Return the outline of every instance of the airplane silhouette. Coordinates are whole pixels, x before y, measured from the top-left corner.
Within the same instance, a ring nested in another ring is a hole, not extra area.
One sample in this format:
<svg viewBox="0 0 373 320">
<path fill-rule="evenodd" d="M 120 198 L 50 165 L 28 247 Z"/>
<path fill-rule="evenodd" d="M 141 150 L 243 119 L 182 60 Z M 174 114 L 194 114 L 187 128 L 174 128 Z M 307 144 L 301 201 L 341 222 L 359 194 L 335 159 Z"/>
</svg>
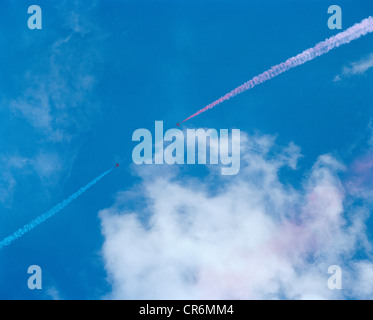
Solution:
<svg viewBox="0 0 373 320">
<path fill-rule="evenodd" d="M 119 167 L 119 164 L 117 162 L 115 167 Z"/>
<path fill-rule="evenodd" d="M 178 128 L 180 125 L 180 123 L 177 123 Z"/>
</svg>

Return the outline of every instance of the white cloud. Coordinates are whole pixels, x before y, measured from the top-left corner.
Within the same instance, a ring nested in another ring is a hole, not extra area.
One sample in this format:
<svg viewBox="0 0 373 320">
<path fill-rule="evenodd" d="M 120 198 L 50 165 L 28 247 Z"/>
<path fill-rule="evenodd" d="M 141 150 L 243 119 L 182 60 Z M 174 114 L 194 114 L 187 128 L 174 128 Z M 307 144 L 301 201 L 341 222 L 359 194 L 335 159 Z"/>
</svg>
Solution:
<svg viewBox="0 0 373 320">
<path fill-rule="evenodd" d="M 363 299 L 367 297 L 373 298 L 373 284 L 372 286 L 373 278 L 373 263 L 370 261 L 360 261 L 353 264 L 353 268 L 354 274 L 358 275 L 358 279 L 355 280 L 360 284 L 358 288 L 355 289 L 353 293 L 359 298 Z"/>
<path fill-rule="evenodd" d="M 28 176 L 31 174 L 36 174 L 42 183 L 50 184 L 59 179 L 63 164 L 58 154 L 52 152 L 42 151 L 29 158 L 20 156 L 17 154 L 0 154 L 0 203 L 7 207 L 11 207 L 15 190 L 20 177 L 24 176 Z"/>
<path fill-rule="evenodd" d="M 336 76 L 335 75 L 334 81 L 340 81 L 342 78 L 351 76 L 356 75 L 360 75 L 366 73 L 366 71 L 373 67 L 373 53 L 369 55 L 358 61 L 354 62 L 352 62 L 349 66 L 345 66 L 342 71 L 342 73 Z"/>
<path fill-rule="evenodd" d="M 320 156 L 304 180 L 303 186 L 299 191 L 279 180 L 279 172 L 287 166 L 295 169 L 300 149 L 293 144 L 280 149 L 271 136 L 251 137 L 242 136 L 242 162 L 240 175 L 230 177 L 223 177 L 213 171 L 208 179 L 192 179 L 184 175 L 180 180 L 174 175 L 169 175 L 145 172 L 138 199 L 143 200 L 144 208 L 134 210 L 126 209 L 127 193 L 120 193 L 114 205 L 100 212 L 104 237 L 103 256 L 113 288 L 110 298 L 123 299 L 260 299 L 265 298 L 314 299 L 343 298 L 351 294 L 361 297 L 371 297 L 372 293 L 367 285 L 371 272 L 369 265 L 356 264 L 352 259 L 358 249 L 367 253 L 370 249 L 365 232 L 366 209 L 352 208 L 347 205 L 349 198 L 337 174 L 345 167 L 329 155 Z M 340 265 L 347 275 L 344 279 L 342 291 L 328 289 L 327 281 L 330 276 L 327 272 L 329 265 Z"/>
<path fill-rule="evenodd" d="M 73 143 L 75 138 L 84 131 L 89 130 L 94 117 L 99 112 L 99 108 L 93 97 L 96 80 L 95 74 L 100 58 L 100 41 L 102 34 L 96 21 L 92 20 L 92 12 L 97 2 L 84 5 L 78 2 L 64 1 L 57 4 L 58 11 L 62 24 L 57 31 L 63 34 L 28 62 L 22 70 L 9 75 L 9 83 L 18 86 L 9 91 L 18 93 L 10 97 L 5 91 L 1 96 L 1 102 L 0 109 L 8 108 L 11 113 L 22 120 L 17 120 L 16 125 L 8 126 L 6 136 L 13 137 L 18 137 L 22 135 L 29 135 L 27 148 L 23 145 L 26 141 L 10 138 L 0 151 L 0 204 L 10 206 L 17 184 L 30 183 L 20 178 L 34 174 L 39 177 L 43 184 L 51 185 L 57 181 L 63 171 L 66 178 L 77 154 L 77 142 Z M 13 153 L 22 153 L 23 165 L 17 167 L 12 160 Z M 36 45 L 28 40 L 19 42 L 20 48 L 26 52 L 30 51 L 30 46 Z M 26 123 L 30 124 L 29 128 Z"/>
<path fill-rule="evenodd" d="M 37 154 L 34 159 L 31 160 L 32 165 L 35 171 L 38 175 L 40 179 L 44 180 L 45 179 L 50 179 L 55 176 L 59 173 L 62 167 L 61 160 L 58 154 L 56 153 L 50 153 L 42 152 L 38 154 Z"/>
<path fill-rule="evenodd" d="M 48 299 L 57 300 L 61 300 L 59 291 L 55 287 L 51 286 L 53 287 L 49 287 L 46 291 L 46 295 Z"/>
<path fill-rule="evenodd" d="M 64 1 L 57 5 L 57 11 L 62 17 L 59 31 L 63 34 L 58 38 L 40 55 L 36 56 L 22 73 L 11 75 L 17 79 L 17 88 L 18 96 L 4 97 L 13 113 L 25 119 L 35 128 L 44 135 L 45 140 L 54 142 L 69 141 L 75 136 L 88 128 L 93 116 L 97 114 L 99 107 L 92 97 L 97 79 L 95 74 L 101 58 L 101 41 L 104 37 L 96 22 L 92 17 L 92 13 L 97 5 L 97 1 L 86 3 Z M 23 45 L 25 52 L 29 50 L 30 42 L 26 41 Z"/>
<path fill-rule="evenodd" d="M 15 114 L 23 117 L 33 126 L 45 135 L 46 140 L 57 142 L 62 141 L 69 141 L 73 136 L 86 129 L 90 119 L 97 111 L 97 106 L 90 99 L 90 94 L 92 93 L 96 79 L 93 75 L 93 65 L 96 61 L 96 57 L 87 50 L 81 55 L 82 45 L 78 41 L 79 35 L 74 33 L 66 37 L 58 40 L 51 46 L 49 56 L 46 61 L 43 59 L 43 66 L 37 64 L 25 74 L 23 81 L 27 84 L 26 88 L 21 95 L 10 102 L 10 108 Z M 47 71 L 44 70 L 47 65 Z"/>
<path fill-rule="evenodd" d="M 7 207 L 10 207 L 12 202 L 14 191 L 16 187 L 17 183 L 15 176 L 15 172 L 16 172 L 24 168 L 28 164 L 28 159 L 21 157 L 17 155 L 0 155 L 0 203 Z"/>
</svg>

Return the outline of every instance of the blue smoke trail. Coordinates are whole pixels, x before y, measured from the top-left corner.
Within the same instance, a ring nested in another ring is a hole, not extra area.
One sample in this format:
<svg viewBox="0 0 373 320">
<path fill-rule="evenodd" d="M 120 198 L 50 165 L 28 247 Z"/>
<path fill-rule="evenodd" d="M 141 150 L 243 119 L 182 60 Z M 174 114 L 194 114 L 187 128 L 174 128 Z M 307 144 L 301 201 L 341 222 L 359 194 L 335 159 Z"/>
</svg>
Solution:
<svg viewBox="0 0 373 320">
<path fill-rule="evenodd" d="M 7 237 L 0 242 L 0 249 L 11 244 L 13 242 L 45 221 L 53 216 L 59 212 L 64 208 L 70 203 L 76 199 L 82 194 L 104 177 L 114 169 L 111 168 L 93 180 L 66 199 L 52 208 L 48 211 L 16 231 L 11 235 Z"/>
</svg>

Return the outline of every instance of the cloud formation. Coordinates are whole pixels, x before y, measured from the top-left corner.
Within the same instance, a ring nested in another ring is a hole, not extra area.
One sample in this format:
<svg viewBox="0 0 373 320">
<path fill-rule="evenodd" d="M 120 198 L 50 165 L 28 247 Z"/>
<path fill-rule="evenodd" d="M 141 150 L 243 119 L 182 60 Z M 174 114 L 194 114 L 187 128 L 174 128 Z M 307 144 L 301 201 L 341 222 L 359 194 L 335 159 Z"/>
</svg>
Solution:
<svg viewBox="0 0 373 320">
<path fill-rule="evenodd" d="M 362 298 L 372 297 L 373 286 L 368 284 L 373 271 L 373 264 L 369 261 L 371 245 L 366 235 L 365 225 L 370 212 L 367 206 L 350 205 L 358 198 L 349 194 L 339 176 L 340 172 L 346 170 L 345 166 L 330 155 L 321 155 L 305 176 L 301 187 L 297 188 L 280 180 L 282 170 L 295 170 L 301 151 L 293 143 L 286 147 L 279 147 L 272 136 L 247 136 L 243 134 L 241 138 L 241 173 L 233 177 L 222 177 L 214 170 L 205 178 L 177 178 L 176 174 L 152 173 L 140 174 L 143 183 L 136 189 L 138 201 L 143 201 L 143 208 L 130 208 L 128 200 L 132 199 L 134 192 L 120 193 L 114 205 L 100 212 L 104 237 L 103 254 L 107 272 L 113 288 L 109 298 L 118 299 L 319 299 L 357 297 Z M 330 265 L 339 265 L 343 272 L 343 290 L 330 290 L 326 284 L 330 276 L 327 272 Z M 357 253 L 365 258 L 356 259 Z"/>
<path fill-rule="evenodd" d="M 62 162 L 57 152 L 48 152 L 42 149 L 39 153 L 29 158 L 20 156 L 16 153 L 12 154 L 0 154 L 0 203 L 6 207 L 10 208 L 12 204 L 14 192 L 17 185 L 17 181 L 23 176 L 29 176 L 30 174 L 34 174 L 39 178 L 42 183 L 51 184 L 58 180 L 60 177 L 60 171 L 62 166 Z"/>
<path fill-rule="evenodd" d="M 48 60 L 43 62 L 43 66 L 37 65 L 35 70 L 28 70 L 24 76 L 24 82 L 28 85 L 20 96 L 10 102 L 10 107 L 14 114 L 21 116 L 27 120 L 30 124 L 44 134 L 46 140 L 54 142 L 66 141 L 70 141 L 71 137 L 79 133 L 85 129 L 92 115 L 98 108 L 89 100 L 95 84 L 95 76 L 93 76 L 93 65 L 94 55 L 87 50 L 82 54 L 81 34 L 73 33 L 56 41 L 51 46 Z M 85 45 L 89 45 L 89 41 L 84 41 Z"/>
<path fill-rule="evenodd" d="M 27 165 L 28 159 L 20 157 L 17 155 L 8 155 L 4 154 L 0 156 L 0 203 L 8 207 L 9 207 L 12 202 L 13 194 L 15 188 L 17 183 L 14 172 L 18 170 L 22 169 Z"/>
<path fill-rule="evenodd" d="M 373 67 L 373 53 L 371 53 L 371 54 L 358 61 L 354 62 L 352 62 L 349 66 L 345 66 L 342 71 L 342 73 L 336 76 L 335 75 L 334 81 L 339 81 L 346 77 L 348 77 L 356 75 L 361 75 L 365 73 L 371 68 Z"/>
<path fill-rule="evenodd" d="M 23 67 L 8 75 L 10 88 L 15 85 L 10 96 L 6 90 L 1 94 L 1 100 L 0 111 L 7 115 L 3 119 L 15 119 L 14 124 L 7 126 L 5 135 L 9 137 L 0 149 L 0 205 L 11 206 L 13 197 L 18 185 L 24 183 L 20 178 L 34 174 L 39 177 L 42 183 L 50 186 L 57 182 L 62 172 L 67 176 L 76 156 L 78 143 L 75 138 L 83 132 L 90 129 L 95 116 L 99 113 L 99 107 L 93 98 L 96 82 L 99 77 L 97 67 L 101 58 L 100 43 L 102 35 L 99 31 L 99 25 L 91 19 L 91 12 L 97 4 L 96 0 L 88 5 L 77 2 L 63 2 L 59 3 L 56 18 L 60 23 L 52 36 L 50 32 L 44 32 L 40 39 L 44 49 L 36 54 Z M 36 50 L 35 43 L 28 38 L 18 44 L 24 52 L 32 52 Z M 29 139 L 18 139 L 24 135 Z"/>
</svg>

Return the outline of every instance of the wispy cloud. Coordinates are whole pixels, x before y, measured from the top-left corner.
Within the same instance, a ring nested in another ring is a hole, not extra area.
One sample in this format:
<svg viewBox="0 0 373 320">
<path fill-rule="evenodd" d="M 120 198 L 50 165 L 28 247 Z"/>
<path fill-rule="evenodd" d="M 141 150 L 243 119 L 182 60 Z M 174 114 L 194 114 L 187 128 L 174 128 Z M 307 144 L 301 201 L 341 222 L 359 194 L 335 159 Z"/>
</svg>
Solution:
<svg viewBox="0 0 373 320">
<path fill-rule="evenodd" d="M 64 1 L 56 5 L 61 16 L 59 28 L 55 29 L 56 35 L 55 40 L 50 41 L 47 33 L 43 39 L 49 45 L 28 64 L 25 69 L 17 74 L 10 75 L 17 79 L 17 90 L 18 96 L 4 97 L 14 114 L 25 119 L 42 134 L 44 139 L 51 142 L 68 142 L 83 131 L 87 130 L 94 117 L 99 109 L 96 99 L 92 97 L 97 79 L 97 67 L 100 63 L 101 55 L 101 42 L 103 35 L 97 23 L 93 17 L 97 1 L 88 4 L 77 1 Z M 26 51 L 31 50 L 29 41 L 19 43 Z"/>
<path fill-rule="evenodd" d="M 335 75 L 334 81 L 339 81 L 346 77 L 349 77 L 355 75 L 361 75 L 365 73 L 371 68 L 373 67 L 373 53 L 369 55 L 358 61 L 354 62 L 352 62 L 349 66 L 345 66 L 342 71 L 342 73 L 336 76 Z"/>
<path fill-rule="evenodd" d="M 93 74 L 93 66 L 97 61 L 95 56 L 88 51 L 82 51 L 80 41 L 80 37 L 76 32 L 68 36 L 55 41 L 50 48 L 50 52 L 49 61 L 42 63 L 47 66 L 47 71 L 37 71 L 46 69 L 38 64 L 35 70 L 29 70 L 23 78 L 27 86 L 20 96 L 14 99 L 10 103 L 10 108 L 15 114 L 23 117 L 34 127 L 43 133 L 47 140 L 56 142 L 61 141 L 69 141 L 71 137 L 78 134 L 86 128 L 91 118 L 96 112 L 98 106 L 90 100 L 90 95 L 93 90 L 96 80 Z"/>
<path fill-rule="evenodd" d="M 49 185 L 58 180 L 62 166 L 62 162 L 58 154 L 54 152 L 41 151 L 32 157 L 23 157 L 17 154 L 6 154 L 0 155 L 0 203 L 6 207 L 11 207 L 12 202 L 15 189 L 17 186 L 18 180 L 25 176 L 29 176 L 32 174 L 37 176 L 43 184 L 47 184 Z"/>
<path fill-rule="evenodd" d="M 359 250 L 369 256 L 371 248 L 365 232 L 365 225 L 368 214 L 367 208 L 349 206 L 351 195 L 347 193 L 339 176 L 339 172 L 345 170 L 345 166 L 328 154 L 320 156 L 304 179 L 302 188 L 297 189 L 280 181 L 279 172 L 285 167 L 296 168 L 296 162 L 300 155 L 299 148 L 292 144 L 288 147 L 279 148 L 271 136 L 240 138 L 243 143 L 241 173 L 237 176 L 225 178 L 211 171 L 211 179 L 191 179 L 184 176 L 180 181 L 174 176 L 144 174 L 140 198 L 144 200 L 144 209 L 126 209 L 127 193 L 121 193 L 113 206 L 100 212 L 105 240 L 103 251 L 107 271 L 114 288 L 109 298 L 124 299 L 275 299 L 279 298 L 300 299 L 317 298 L 372 297 L 373 289 L 364 283 L 373 271 L 373 264 L 366 260 L 353 260 Z M 343 291 L 334 291 L 327 288 L 328 266 L 338 264 L 344 272 Z"/>
<path fill-rule="evenodd" d="M 101 58 L 100 41 L 102 36 L 97 23 L 93 21 L 91 13 L 94 8 L 96 1 L 88 5 L 76 1 L 57 4 L 61 22 L 55 31 L 55 39 L 50 40 L 47 32 L 43 37 L 45 46 L 41 52 L 30 59 L 30 63 L 23 64 L 25 69 L 17 68 L 15 73 L 9 74 L 9 90 L 4 90 L 1 94 L 1 102 L 0 107 L 7 117 L 16 117 L 15 125 L 8 126 L 6 136 L 15 137 L 14 141 L 10 139 L 1 145 L 0 152 L 1 161 L 0 166 L 0 204 L 10 205 L 17 184 L 26 182 L 21 178 L 33 174 L 40 178 L 43 184 L 51 185 L 57 181 L 62 169 L 66 177 L 76 155 L 77 147 L 76 137 L 83 132 L 90 129 L 92 123 L 99 112 L 99 106 L 93 96 L 97 78 L 97 65 Z M 11 163 L 12 154 L 21 154 L 24 166 L 16 167 Z M 24 52 L 28 52 L 33 43 L 27 40 L 18 43 Z M 28 135 L 26 147 L 24 140 L 18 139 L 22 135 Z M 18 86 L 13 89 L 12 84 Z"/>
<path fill-rule="evenodd" d="M 49 287 L 46 292 L 46 295 L 48 299 L 57 300 L 61 300 L 60 294 L 58 290 L 57 291 L 56 287 L 55 287 L 51 286 L 53 287 Z"/>
<path fill-rule="evenodd" d="M 17 182 L 15 175 L 15 171 L 16 172 L 22 169 L 27 166 L 28 160 L 27 158 L 24 158 L 17 155 L 0 155 L 0 203 L 6 207 L 10 207 L 12 202 L 14 190 L 16 188 Z"/>
</svg>

